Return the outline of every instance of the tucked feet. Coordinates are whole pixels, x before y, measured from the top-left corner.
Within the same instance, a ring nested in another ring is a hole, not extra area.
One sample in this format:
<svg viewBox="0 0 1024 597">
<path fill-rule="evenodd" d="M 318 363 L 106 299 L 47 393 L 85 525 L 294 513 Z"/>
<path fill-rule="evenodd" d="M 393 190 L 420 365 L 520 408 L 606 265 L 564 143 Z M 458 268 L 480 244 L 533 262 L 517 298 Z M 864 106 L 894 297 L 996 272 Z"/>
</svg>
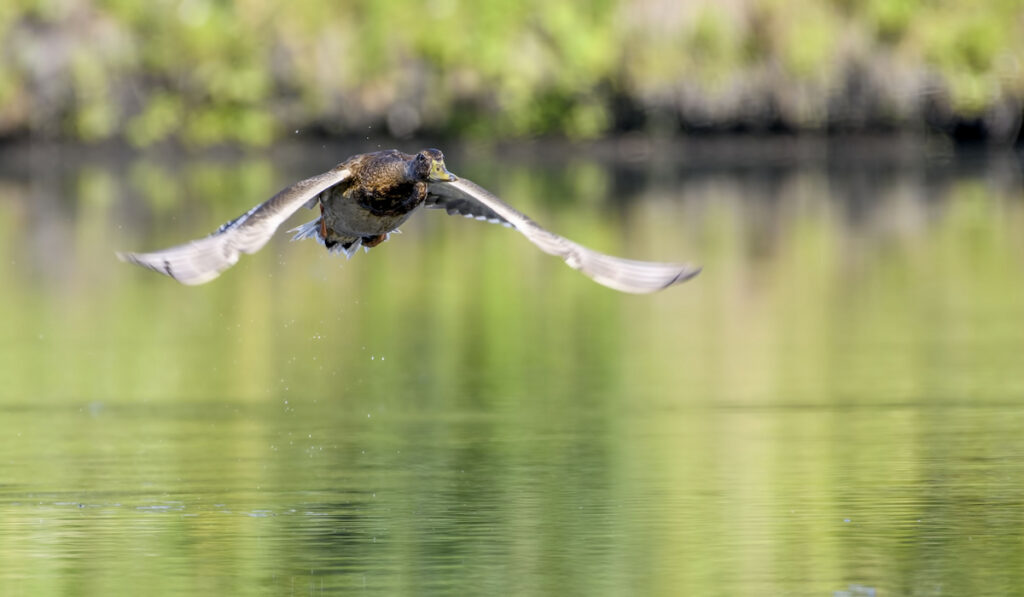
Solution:
<svg viewBox="0 0 1024 597">
<path fill-rule="evenodd" d="M 389 235 L 387 233 L 379 235 L 370 237 L 362 237 L 362 243 L 363 247 L 367 248 L 371 248 L 376 246 L 388 239 Z"/>
</svg>

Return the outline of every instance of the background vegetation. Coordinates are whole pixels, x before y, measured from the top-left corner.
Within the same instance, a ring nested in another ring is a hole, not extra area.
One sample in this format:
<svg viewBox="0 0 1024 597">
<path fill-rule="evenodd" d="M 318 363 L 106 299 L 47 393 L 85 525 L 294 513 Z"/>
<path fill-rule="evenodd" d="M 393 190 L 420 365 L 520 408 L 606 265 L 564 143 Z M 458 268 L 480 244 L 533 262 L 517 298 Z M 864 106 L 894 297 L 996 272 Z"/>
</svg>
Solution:
<svg viewBox="0 0 1024 597">
<path fill-rule="evenodd" d="M 936 127 L 954 133 L 1012 140 L 1017 135 L 1024 96 L 1024 4 L 1019 0 L 980 0 L 970 3 L 938 0 L 749 0 L 681 2 L 676 0 L 488 0 L 354 0 L 335 2 L 256 0 L 8 0 L 0 5 L 0 138 L 27 135 L 88 141 L 122 138 L 141 147 L 171 139 L 198 146 L 228 142 L 262 146 L 297 131 L 357 135 L 373 126 L 399 137 L 425 132 L 500 138 L 555 134 L 583 138 L 634 130 L 672 135 L 687 130 L 850 130 Z"/>
</svg>

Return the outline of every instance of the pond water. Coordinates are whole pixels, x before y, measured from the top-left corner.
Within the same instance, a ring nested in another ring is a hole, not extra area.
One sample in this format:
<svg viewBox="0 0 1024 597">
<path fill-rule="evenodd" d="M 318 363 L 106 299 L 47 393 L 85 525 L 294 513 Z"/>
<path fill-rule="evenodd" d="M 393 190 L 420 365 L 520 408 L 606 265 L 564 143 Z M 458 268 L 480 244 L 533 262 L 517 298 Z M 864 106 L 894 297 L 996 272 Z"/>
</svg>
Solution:
<svg viewBox="0 0 1024 597">
<path fill-rule="evenodd" d="M 298 145 L 263 154 L 142 154 L 35 147 L 4 148 L 0 160 L 0 595 L 313 595 L 343 592 L 383 594 L 904 595 L 1006 595 L 1024 591 L 1024 159 L 1017 153 L 892 140 L 790 141 L 708 141 L 662 146 L 626 141 L 593 147 L 455 147 L 447 152 L 449 168 L 493 190 L 550 228 L 587 245 L 627 257 L 699 262 L 705 271 L 689 283 L 652 296 L 626 296 L 598 286 L 504 228 L 426 211 L 402 227 L 404 234 L 349 261 L 283 234 L 209 285 L 189 288 L 114 259 L 114 250 L 151 250 L 203 235 L 285 185 L 371 147 Z"/>
</svg>

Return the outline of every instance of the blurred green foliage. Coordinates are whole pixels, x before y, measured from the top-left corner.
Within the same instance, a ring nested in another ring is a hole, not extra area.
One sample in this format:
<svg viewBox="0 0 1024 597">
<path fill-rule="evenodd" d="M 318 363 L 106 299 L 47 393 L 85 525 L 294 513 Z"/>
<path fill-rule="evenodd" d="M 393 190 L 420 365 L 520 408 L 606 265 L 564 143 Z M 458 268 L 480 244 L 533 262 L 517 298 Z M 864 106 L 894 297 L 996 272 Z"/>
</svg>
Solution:
<svg viewBox="0 0 1024 597">
<path fill-rule="evenodd" d="M 489 138 L 554 134 L 588 138 L 632 128 L 657 129 L 668 123 L 713 127 L 773 123 L 801 129 L 855 122 L 906 125 L 927 121 L 930 109 L 947 118 L 982 118 L 996 105 L 1019 107 L 1024 96 L 1024 4 L 1019 0 L 979 0 L 971 4 L 917 0 L 744 0 L 732 3 L 637 0 L 490 1 L 480 4 L 466 0 L 351 0 L 330 3 L 269 0 L 7 0 L 0 9 L 0 136 L 26 134 L 91 141 L 120 137 L 142 147 L 171 138 L 197 146 L 221 143 L 265 145 L 299 128 L 346 135 L 377 125 L 400 137 L 423 131 Z M 867 99 L 854 90 L 870 88 Z"/>
</svg>

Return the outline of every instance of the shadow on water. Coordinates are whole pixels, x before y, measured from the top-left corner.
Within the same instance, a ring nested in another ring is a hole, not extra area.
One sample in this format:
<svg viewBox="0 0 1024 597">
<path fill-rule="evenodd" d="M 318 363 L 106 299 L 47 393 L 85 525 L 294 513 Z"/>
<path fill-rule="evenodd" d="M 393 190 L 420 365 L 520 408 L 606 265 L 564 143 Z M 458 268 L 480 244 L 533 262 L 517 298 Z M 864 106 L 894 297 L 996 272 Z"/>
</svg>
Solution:
<svg viewBox="0 0 1024 597">
<path fill-rule="evenodd" d="M 693 260 L 705 273 L 683 286 L 651 297 L 622 296 L 592 283 L 505 229 L 433 213 L 418 214 L 395 239 L 348 262 L 282 235 L 211 284 L 190 289 L 113 259 L 114 249 L 154 249 L 200 236 L 296 179 L 322 171 L 362 148 L 294 146 L 263 155 L 144 155 L 51 148 L 7 148 L 0 157 L 0 310 L 5 316 L 0 339 L 0 594 L 135 594 L 140 583 L 158 594 L 482 593 L 765 595 L 1008 594 L 1021 587 L 1024 390 L 1024 189 L 1020 154 L 938 148 L 900 140 L 696 142 L 661 147 L 628 140 L 579 149 L 565 146 L 457 147 L 446 152 L 451 169 L 490 188 L 552 229 L 601 250 L 636 258 Z"/>
</svg>

